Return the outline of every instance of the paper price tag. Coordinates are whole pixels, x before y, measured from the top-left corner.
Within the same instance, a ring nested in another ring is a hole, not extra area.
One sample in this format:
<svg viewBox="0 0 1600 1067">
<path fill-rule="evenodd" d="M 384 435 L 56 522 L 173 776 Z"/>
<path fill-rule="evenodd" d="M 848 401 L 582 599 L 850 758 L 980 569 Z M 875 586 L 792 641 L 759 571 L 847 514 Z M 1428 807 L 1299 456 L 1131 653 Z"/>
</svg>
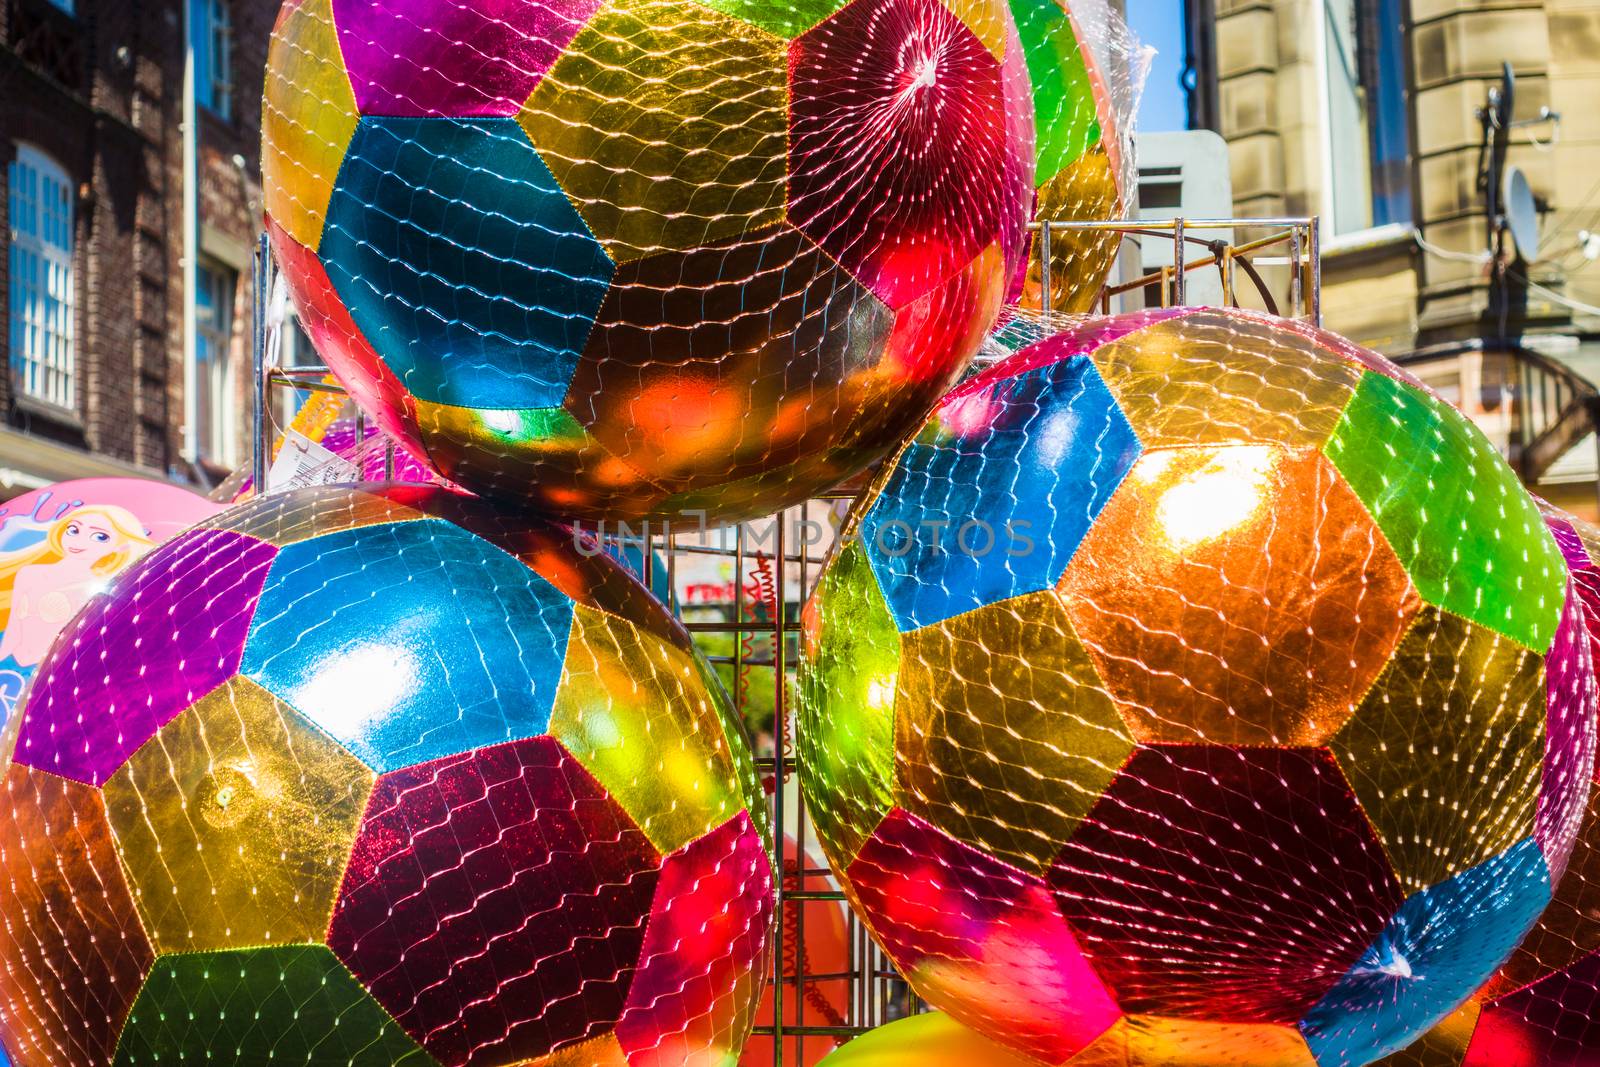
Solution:
<svg viewBox="0 0 1600 1067">
<path fill-rule="evenodd" d="M 267 475 L 267 492 L 276 492 L 314 486 L 361 481 L 361 469 L 357 464 L 345 459 L 293 429 L 285 431 L 282 445 Z"/>
</svg>

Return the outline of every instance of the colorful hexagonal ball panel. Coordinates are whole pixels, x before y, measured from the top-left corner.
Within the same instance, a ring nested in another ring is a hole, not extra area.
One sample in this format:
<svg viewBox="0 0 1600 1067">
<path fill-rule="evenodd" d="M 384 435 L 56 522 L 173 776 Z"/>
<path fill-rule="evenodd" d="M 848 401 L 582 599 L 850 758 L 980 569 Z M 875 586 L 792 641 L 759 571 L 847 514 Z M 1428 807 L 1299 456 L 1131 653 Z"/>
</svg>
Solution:
<svg viewBox="0 0 1600 1067">
<path fill-rule="evenodd" d="M 1134 741 L 1106 691 L 1057 594 L 1045 592 L 1010 599 L 904 635 L 895 701 L 895 795 L 897 804 L 961 841 L 1031 874 L 1043 874 L 1134 749 Z"/>
<path fill-rule="evenodd" d="M 6 1038 L 4 1051 L 18 1067 L 48 1067 L 67 1063 L 103 1067 L 111 1063 L 125 1021 L 155 958 L 120 866 L 101 794 L 88 785 L 13 762 L 5 772 L 0 810 L 0 862 L 7 876 L 0 880 L 0 992 Z"/>
<path fill-rule="evenodd" d="M 487 748 L 384 775 L 377 783 L 351 856 L 328 936 L 329 945 L 355 976 L 427 1051 L 450 1064 L 504 1064 L 546 1054 L 560 1046 L 604 1034 L 621 1017 L 642 945 L 661 867 L 661 856 L 599 783 L 552 738 L 542 737 Z"/>
<path fill-rule="evenodd" d="M 269 43 L 268 71 L 262 110 L 262 179 L 266 213 L 299 244 L 314 249 L 320 241 L 329 199 L 358 120 L 357 105 L 338 44 L 331 0 L 305 0 L 297 5 L 286 6 Z"/>
<path fill-rule="evenodd" d="M 203 529 L 184 534 L 146 556 L 118 578 L 112 595 L 96 599 L 80 614 L 41 666 L 25 709 L 14 757 L 16 762 L 101 787 L 157 730 L 237 672 L 250 622 L 277 548 L 255 539 L 222 529 Z"/>
<path fill-rule="evenodd" d="M 1542 658 L 1491 630 L 1429 606 L 1419 613 L 1384 670 L 1330 745 L 1408 891 L 1419 891 L 1457 874 L 1534 834 L 1546 748 L 1546 702 Z"/>
<path fill-rule="evenodd" d="M 1569 583 L 1561 620 L 1544 662 L 1546 719 L 1545 747 L 1534 833 L 1551 870 L 1558 876 L 1564 868 L 1580 828 L 1589 791 L 1596 747 L 1596 710 L 1600 692 L 1584 617 L 1586 612 L 1576 579 Z"/>
<path fill-rule="evenodd" d="M 1563 605 L 1566 570 L 1561 553 L 1528 493 L 1488 440 L 1465 417 L 1436 396 L 1382 374 L 1366 372 L 1326 447 L 1326 452 L 1367 507 L 1426 601 L 1494 630 L 1541 654 L 1550 647 Z"/>
<path fill-rule="evenodd" d="M 1546 522 L 1562 553 L 1580 600 L 1584 604 L 1586 627 L 1590 637 L 1592 658 L 1600 662 L 1600 528 L 1556 508 L 1544 501 L 1536 498 Z"/>
<path fill-rule="evenodd" d="M 1298 1023 L 1321 1067 L 1367 1063 L 1403 1049 L 1428 1028 L 1443 1020 L 1507 958 L 1550 900 L 1549 873 L 1537 843 L 1528 839 L 1442 882 L 1409 896 L 1384 928 L 1328 993 Z"/>
<path fill-rule="evenodd" d="M 1055 905 L 1043 879 L 1026 874 L 952 838 L 915 816 L 896 808 L 879 825 L 844 874 L 848 894 L 896 966 L 930 1004 L 1048 1063 L 1058 1063 L 1082 1050 L 1118 1020 L 1118 1007 Z"/>
<path fill-rule="evenodd" d="M 548 727 L 572 621 L 572 600 L 520 561 L 450 521 L 427 519 L 338 531 L 282 548 L 264 585 L 239 671 L 296 709 L 379 772 L 494 743 L 542 734 Z"/>
<path fill-rule="evenodd" d="M 1131 319 L 1141 327 L 1092 347 L 1088 352 L 1145 447 L 1248 444 L 1318 449 L 1326 443 L 1351 400 L 1362 375 L 1361 366 L 1274 320 L 1217 309 L 1186 309 L 1151 320 Z M 1097 324 L 1077 334 L 1105 329 Z M 1111 323 L 1120 323 L 1132 317 L 1116 316 Z"/>
<path fill-rule="evenodd" d="M 884 488 L 861 512 L 860 536 L 901 631 L 911 631 L 1010 597 L 1051 588 L 1140 452 L 1139 441 L 1089 359 L 1071 355 L 1036 368 L 1028 367 L 1026 351 L 954 390 L 896 460 Z"/>
<path fill-rule="evenodd" d="M 1116 777 L 1057 858 L 1047 877 L 1057 905 L 1122 1008 L 1131 1013 L 1221 1021 L 1291 1024 L 1328 992 L 1338 974 L 1350 968 L 1399 906 L 1404 894 L 1338 766 L 1326 750 L 1160 745 L 1141 748 Z"/>
<path fill-rule="evenodd" d="M 1002 205 L 992 177 L 1004 171 L 1006 144 L 1005 102 L 998 61 L 956 15 L 935 0 L 856 0 L 790 45 L 789 219 L 894 309 L 921 295 L 963 265 L 999 235 Z"/>
<path fill-rule="evenodd" d="M 146 930 L 158 952 L 191 952 L 321 940 L 374 776 L 356 757 L 294 710 L 245 678 L 231 679 L 161 729 L 104 786 L 107 815 Z"/>
<path fill-rule="evenodd" d="M 894 803 L 895 696 L 902 657 L 899 633 L 858 540 L 845 543 L 805 606 L 803 618 L 803 654 L 799 669 L 801 727 L 797 740 L 801 766 L 808 768 L 800 780 L 817 836 L 834 863 L 847 867 L 859 848 Z"/>
<path fill-rule="evenodd" d="M 1165 448 L 1144 452 L 1097 518 L 1059 584 L 1067 615 L 1133 732 L 1140 740 L 1224 744 L 1311 745 L 1323 743 L 1342 725 L 1388 661 L 1422 602 L 1397 557 L 1335 467 L 1317 451 L 1256 444 Z"/>
<path fill-rule="evenodd" d="M 664 858 L 638 962 L 615 1034 L 619 1047 L 627 1054 L 629 1067 L 676 1067 L 681 1064 L 727 1062 L 740 1051 L 753 1023 L 763 975 L 771 966 L 769 932 L 772 922 L 773 871 L 762 834 L 748 814 L 742 813 Z"/>
<path fill-rule="evenodd" d="M 787 93 L 785 42 L 749 24 L 688 0 L 608 0 L 570 44 L 518 116 L 532 143 L 613 260 L 622 263 L 656 252 L 689 250 L 783 221 L 785 204 Z"/>
<path fill-rule="evenodd" d="M 333 0 L 332 7 L 339 43 L 361 111 L 365 115 L 430 117 L 513 116 L 595 9 L 599 0 L 542 0 L 537 4 L 506 0 L 468 0 L 451 3 L 408 3 L 386 0 Z"/>
<path fill-rule="evenodd" d="M 720 689 L 711 689 L 695 666 L 694 654 L 624 620 L 580 605 L 575 608 L 575 621 L 548 731 L 607 789 L 662 854 L 670 853 L 705 835 L 759 801 L 744 795 L 735 765 L 734 746 L 743 747 L 742 737 L 727 737 L 715 703 L 723 698 Z"/>
<path fill-rule="evenodd" d="M 438 1067 L 438 1062 L 419 1048 L 331 953 L 322 945 L 288 945 L 164 956 L 157 960 L 129 1016 L 114 1064 L 119 1067 L 223 1058 L 231 1062 L 339 1063 L 354 1067 Z"/>
<path fill-rule="evenodd" d="M 353 136 L 331 199 L 319 251 L 324 268 L 357 326 L 408 392 L 426 401 L 482 408 L 518 408 L 560 404 L 567 390 L 575 362 L 615 268 L 515 120 L 364 118 Z"/>
</svg>

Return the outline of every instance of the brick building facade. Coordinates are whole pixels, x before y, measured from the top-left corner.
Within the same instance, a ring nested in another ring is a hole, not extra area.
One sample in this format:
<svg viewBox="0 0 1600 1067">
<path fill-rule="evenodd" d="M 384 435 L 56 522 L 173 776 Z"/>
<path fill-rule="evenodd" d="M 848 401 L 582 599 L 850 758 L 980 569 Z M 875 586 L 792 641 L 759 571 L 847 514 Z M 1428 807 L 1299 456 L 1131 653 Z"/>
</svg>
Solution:
<svg viewBox="0 0 1600 1067">
<path fill-rule="evenodd" d="M 134 472 L 186 481 L 211 483 L 248 454 L 243 414 L 248 395 L 249 265 L 261 204 L 258 164 L 259 88 L 275 4 L 268 0 L 187 0 L 197 36 L 199 219 L 202 341 L 197 402 L 203 424 L 196 463 L 185 450 L 183 151 L 184 0 L 0 0 L 0 230 L 9 236 L 8 254 L 0 262 L 0 346 L 10 373 L 0 374 L 0 497 L 61 477 Z"/>
</svg>

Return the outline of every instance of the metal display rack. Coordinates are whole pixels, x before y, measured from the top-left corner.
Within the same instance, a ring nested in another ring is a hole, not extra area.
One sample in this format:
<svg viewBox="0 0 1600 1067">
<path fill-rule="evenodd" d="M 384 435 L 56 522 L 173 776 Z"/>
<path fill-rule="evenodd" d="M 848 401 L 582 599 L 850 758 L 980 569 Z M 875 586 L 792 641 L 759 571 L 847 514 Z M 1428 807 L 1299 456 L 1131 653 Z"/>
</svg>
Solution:
<svg viewBox="0 0 1600 1067">
<path fill-rule="evenodd" d="M 810 1063 L 827 1048 L 922 1007 L 849 908 L 825 866 L 812 866 L 807 858 L 822 856 L 797 786 L 791 705 L 803 605 L 822 569 L 829 539 L 809 536 L 819 530 L 831 531 L 856 494 L 844 488 L 764 520 L 725 530 L 624 529 L 623 542 L 639 549 L 639 577 L 652 589 L 671 591 L 670 605 L 696 639 L 714 645 L 708 657 L 722 669 L 735 702 L 748 721 L 763 686 L 770 686 L 772 729 L 758 741 L 757 764 L 770 790 L 779 870 L 771 1017 L 758 1020 L 755 1036 L 769 1039 L 773 1065 Z M 1282 246 L 1287 252 L 1266 266 L 1289 267 L 1287 313 L 1316 322 L 1320 316 L 1318 220 L 1314 218 L 1033 223 L 1047 263 L 1051 233 L 1074 229 L 1116 230 L 1131 236 L 1168 238 L 1174 243 L 1173 266 L 1102 290 L 1102 310 L 1117 296 L 1158 285 L 1162 306 L 1183 304 L 1187 272 L 1219 269 L 1227 302 L 1235 303 L 1235 271 L 1242 267 L 1262 294 L 1267 291 L 1250 260 L 1257 252 Z M 268 357 L 276 349 L 269 309 L 276 270 L 264 235 L 255 254 L 253 473 L 255 486 L 265 486 L 275 437 L 272 402 L 280 389 L 343 393 L 324 367 L 280 367 Z M 818 970 L 806 951 L 807 910 L 819 905 L 841 910 L 846 931 L 846 967 L 841 970 Z M 732 574 L 730 603 L 692 604 L 681 583 L 686 571 L 703 568 L 709 559 Z M 1239 245 L 1198 239 L 1195 231 L 1263 231 L 1267 235 Z M 1184 255 L 1189 244 L 1205 245 L 1206 255 L 1194 259 Z M 848 994 L 831 1000 L 820 991 L 842 985 Z M 389 444 L 386 470 L 393 471 L 393 444 Z M 1270 294 L 1266 310 L 1278 311 Z M 1042 280 L 1048 292 L 1048 267 Z"/>
<path fill-rule="evenodd" d="M 1238 273 L 1242 271 L 1252 284 L 1253 294 L 1269 313 L 1281 314 L 1275 295 L 1258 267 L 1289 269 L 1283 315 L 1321 325 L 1321 230 L 1319 216 L 1234 219 L 1203 219 L 1119 220 L 1099 222 L 1036 220 L 1028 225 L 1038 236 L 1042 272 L 1041 290 L 1051 292 L 1052 236 L 1061 232 L 1114 231 L 1128 237 L 1171 241 L 1172 264 L 1127 281 L 1106 284 L 1098 295 L 1101 313 L 1110 313 L 1112 299 L 1131 293 L 1155 290 L 1161 307 L 1185 305 L 1187 275 L 1210 268 L 1219 271 L 1224 303 L 1239 307 Z M 1240 230 L 1261 235 L 1239 243 L 1231 237 Z M 1204 249 L 1205 254 L 1197 258 L 1190 255 L 1192 245 Z M 1281 250 L 1281 254 L 1263 256 L 1259 253 Z"/>
</svg>

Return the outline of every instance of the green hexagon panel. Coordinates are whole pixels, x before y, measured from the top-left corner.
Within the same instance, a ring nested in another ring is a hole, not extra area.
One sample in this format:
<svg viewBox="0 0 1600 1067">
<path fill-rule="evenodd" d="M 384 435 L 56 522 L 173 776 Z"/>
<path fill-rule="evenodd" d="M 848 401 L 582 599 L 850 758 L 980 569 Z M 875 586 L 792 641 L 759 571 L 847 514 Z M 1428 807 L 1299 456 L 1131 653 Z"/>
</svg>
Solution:
<svg viewBox="0 0 1600 1067">
<path fill-rule="evenodd" d="M 1435 886 L 1533 834 L 1545 749 L 1545 689 L 1542 657 L 1500 634 L 1433 607 L 1424 607 L 1354 714 L 1329 743 L 1388 854 L 1401 883 L 1409 893 Z"/>
<path fill-rule="evenodd" d="M 758 27 L 786 41 L 792 40 L 819 24 L 845 6 L 849 0 L 741 0 L 700 0 L 705 6 Z"/>
<path fill-rule="evenodd" d="M 1134 739 L 1078 637 L 1058 593 L 1047 591 L 1004 600 L 905 634 L 896 705 L 896 800 L 901 807 L 957 839 L 1031 874 L 1043 874 L 1134 749 Z"/>
<path fill-rule="evenodd" d="M 295 711 L 253 682 L 236 676 L 169 722 L 108 781 L 103 790 L 117 849 L 142 919 L 157 952 L 190 952 L 321 940 L 326 932 L 334 901 L 375 773 Z"/>
<path fill-rule="evenodd" d="M 437 1061 L 425 1053 L 355 980 L 330 950 L 320 945 L 296 945 L 228 951 L 171 955 L 158 958 L 129 1015 L 114 1062 L 117 1067 L 177 1063 L 336 1063 L 353 1067 L 438 1067 Z"/>
<path fill-rule="evenodd" d="M 1564 600 L 1566 571 L 1558 548 L 1526 490 L 1486 438 L 1465 417 L 1438 398 L 1386 375 L 1367 371 L 1324 449 L 1373 516 L 1425 600 L 1498 632 L 1542 653 L 1551 646 Z"/>
<path fill-rule="evenodd" d="M 752 24 L 685 0 L 609 0 L 576 37 L 529 98 L 517 120 L 586 223 L 617 263 L 660 252 L 689 250 L 783 221 L 786 198 L 787 154 L 787 57 L 784 42 Z"/>
<path fill-rule="evenodd" d="M 799 670 L 800 720 L 798 739 L 802 783 L 818 837 L 838 867 L 845 868 L 893 804 L 895 694 L 902 660 L 899 632 L 858 538 L 847 542 L 824 574 L 804 609 L 803 654 Z"/>
<path fill-rule="evenodd" d="M 1036 187 L 1045 184 L 1101 140 L 1102 134 L 1090 71 L 1066 6 L 1051 0 L 1018 0 L 1011 5 L 1032 88 L 1036 133 Z"/>
</svg>

